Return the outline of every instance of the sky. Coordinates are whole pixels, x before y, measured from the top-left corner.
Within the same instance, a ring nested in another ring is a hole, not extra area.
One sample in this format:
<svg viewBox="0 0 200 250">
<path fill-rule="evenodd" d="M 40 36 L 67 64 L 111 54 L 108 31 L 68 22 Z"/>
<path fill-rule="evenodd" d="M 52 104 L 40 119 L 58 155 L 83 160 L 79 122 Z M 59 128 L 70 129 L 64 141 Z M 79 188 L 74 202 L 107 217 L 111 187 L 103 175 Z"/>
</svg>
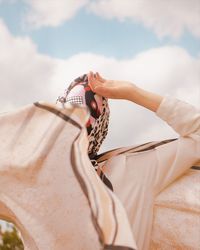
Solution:
<svg viewBox="0 0 200 250">
<path fill-rule="evenodd" d="M 91 71 L 100 72 L 104 78 L 130 81 L 144 89 L 164 96 L 169 95 L 190 103 L 200 109 L 200 0 L 171 0 L 167 1 L 157 0 L 49 0 L 42 1 L 38 0 L 0 0 L 0 89 L 0 112 L 8 112 L 34 102 L 43 100 L 54 103 L 58 97 L 75 77 Z M 152 112 L 140 106 L 124 100 L 109 100 L 111 114 L 110 119 L 108 135 L 101 148 L 100 152 L 119 147 L 128 146 L 163 139 L 173 138 L 179 136 L 169 126 Z"/>
</svg>

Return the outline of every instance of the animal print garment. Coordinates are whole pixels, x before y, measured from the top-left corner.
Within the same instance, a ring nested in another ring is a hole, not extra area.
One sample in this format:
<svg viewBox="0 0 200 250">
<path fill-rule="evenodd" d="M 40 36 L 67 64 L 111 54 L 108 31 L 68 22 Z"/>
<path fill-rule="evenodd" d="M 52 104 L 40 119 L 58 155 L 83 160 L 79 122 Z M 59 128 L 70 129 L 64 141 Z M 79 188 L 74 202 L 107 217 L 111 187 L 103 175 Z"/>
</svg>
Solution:
<svg viewBox="0 0 200 250">
<path fill-rule="evenodd" d="M 93 92 L 88 84 L 88 78 L 86 74 L 84 74 L 74 80 L 64 92 L 64 94 L 58 97 L 56 102 L 60 102 L 63 104 L 68 102 L 73 104 L 84 105 L 88 107 L 90 112 L 90 116 L 88 121 L 86 125 L 88 136 L 89 143 L 88 152 L 89 157 L 95 169 L 100 177 L 107 186 L 112 189 L 112 185 L 105 175 L 100 167 L 94 158 L 96 157 L 100 147 L 108 132 L 109 117 L 110 113 L 108 102 L 107 98 L 100 96 Z"/>
</svg>

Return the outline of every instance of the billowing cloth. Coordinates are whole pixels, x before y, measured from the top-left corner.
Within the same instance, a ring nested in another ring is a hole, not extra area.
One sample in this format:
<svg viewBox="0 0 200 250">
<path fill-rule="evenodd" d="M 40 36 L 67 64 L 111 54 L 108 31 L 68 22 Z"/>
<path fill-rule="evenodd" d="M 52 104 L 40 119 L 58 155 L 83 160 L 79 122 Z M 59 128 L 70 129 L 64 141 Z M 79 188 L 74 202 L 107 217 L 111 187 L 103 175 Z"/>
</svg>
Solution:
<svg viewBox="0 0 200 250">
<path fill-rule="evenodd" d="M 126 209 L 136 243 L 139 250 L 149 250 L 153 223 L 153 213 L 154 203 L 158 194 L 164 190 L 169 185 L 178 178 L 192 166 L 200 161 L 200 111 L 190 104 L 169 96 L 165 96 L 156 112 L 156 115 L 171 126 L 180 136 L 178 138 L 157 142 L 146 143 L 135 147 L 123 148 L 111 151 L 105 154 L 99 155 L 97 159 L 99 165 L 101 164 L 106 165 L 105 172 L 113 185 L 114 191 L 117 195 Z M 190 231 L 200 232 L 200 223 L 193 223 Z M 168 245 L 176 245 L 170 238 Z M 200 217 L 200 211 L 197 203 L 197 208 L 196 212 Z M 200 200 L 199 193 L 194 197 L 194 204 L 196 198 Z M 183 247 L 185 241 L 182 241 L 182 245 L 183 249 L 192 249 Z M 188 230 L 182 224 L 183 230 Z M 167 215 L 164 212 L 160 217 Z M 199 242 L 199 237 L 194 243 Z M 187 237 L 191 236 L 183 233 Z M 167 227 L 171 230 L 173 227 Z M 154 244 L 155 242 L 155 233 L 154 235 Z M 164 237 L 168 234 L 165 232 Z M 181 241 L 177 245 L 181 245 Z M 171 219 L 168 213 L 168 218 Z M 156 232 L 159 232 L 158 227 Z M 176 240 L 181 239 L 177 237 Z"/>
<path fill-rule="evenodd" d="M 87 153 L 88 144 L 87 133 L 85 126 L 88 116 L 85 108 L 69 106 L 63 109 L 49 103 L 39 102 L 8 113 L 0 115 L 0 218 L 13 222 L 21 232 L 23 242 L 26 250 L 106 250 L 110 249 L 117 250 L 132 250 L 136 247 L 125 211 L 121 203 L 114 193 L 109 190 L 101 181 L 93 168 Z"/>
<path fill-rule="evenodd" d="M 74 80 L 64 92 L 64 94 L 58 97 L 56 102 L 65 103 L 70 103 L 74 105 L 78 105 L 83 106 L 88 108 L 90 115 L 86 125 L 88 135 L 89 145 L 88 150 L 88 154 L 95 169 L 103 182 L 113 191 L 113 188 L 111 183 L 106 176 L 102 169 L 98 164 L 94 158 L 96 157 L 100 147 L 108 132 L 109 116 L 110 112 L 108 103 L 108 99 L 104 97 L 98 95 L 92 91 L 88 83 L 88 78 L 86 74 L 84 74 Z"/>
<path fill-rule="evenodd" d="M 172 197 L 165 188 L 175 181 L 179 177 L 193 165 L 200 160 L 200 112 L 190 104 L 173 98 L 165 97 L 156 113 L 162 119 L 181 135 L 180 137 L 163 141 L 146 143 L 142 145 L 114 150 L 98 156 L 96 159 L 99 165 L 106 163 L 105 171 L 113 183 L 114 192 L 110 192 L 97 176 L 88 157 L 88 140 L 85 126 L 88 116 L 85 108 L 69 104 L 62 108 L 46 103 L 39 102 L 0 116 L 0 218 L 14 222 L 22 233 L 25 249 L 32 250 L 66 250 L 82 249 L 93 250 L 130 250 L 134 249 L 143 250 L 150 250 L 150 243 L 152 239 L 152 249 L 185 249 L 198 249 L 200 239 L 194 236 L 199 230 L 199 222 L 194 223 L 193 217 L 198 218 L 200 213 L 198 188 L 196 189 L 199 176 L 195 175 L 192 180 L 185 179 L 184 184 L 172 187 L 173 193 Z M 173 222 L 181 223 L 179 227 L 172 234 Z M 179 210 L 174 221 L 174 211 L 169 212 L 169 206 L 173 206 L 174 210 Z M 195 241 L 190 241 L 191 237 L 195 237 Z M 180 233 L 182 237 L 175 237 Z M 192 185 L 192 189 L 186 189 Z M 165 205 L 165 211 L 161 210 Z M 191 217 L 187 219 L 191 211 Z M 136 239 L 137 247 L 133 239 Z M 190 235 L 193 231 L 194 235 Z"/>
</svg>

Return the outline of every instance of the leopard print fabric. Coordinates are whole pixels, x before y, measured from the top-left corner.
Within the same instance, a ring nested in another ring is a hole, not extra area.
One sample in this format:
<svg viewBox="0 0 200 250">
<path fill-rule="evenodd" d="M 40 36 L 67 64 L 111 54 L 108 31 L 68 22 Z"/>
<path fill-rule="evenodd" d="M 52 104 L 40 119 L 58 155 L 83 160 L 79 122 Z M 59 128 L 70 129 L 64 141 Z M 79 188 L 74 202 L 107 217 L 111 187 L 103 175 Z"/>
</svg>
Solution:
<svg viewBox="0 0 200 250">
<path fill-rule="evenodd" d="M 90 113 L 90 117 L 86 125 L 88 136 L 89 143 L 88 150 L 88 154 L 92 164 L 102 180 L 111 190 L 113 190 L 112 185 L 98 165 L 95 159 L 94 159 L 98 152 L 100 147 L 108 132 L 109 118 L 110 112 L 107 98 L 100 96 L 93 92 L 88 84 L 88 79 L 86 73 L 74 80 L 64 92 L 64 94 L 58 97 L 56 102 L 61 102 L 62 104 L 67 103 L 82 105 L 86 105 L 89 109 Z"/>
<path fill-rule="evenodd" d="M 97 153 L 104 139 L 105 139 L 108 132 L 109 118 L 109 113 L 110 113 L 107 100 L 104 98 L 102 98 L 102 111 L 101 115 L 97 118 L 93 125 L 93 127 L 91 131 L 88 136 L 89 144 L 88 152 L 91 157 L 94 157 Z"/>
<path fill-rule="evenodd" d="M 89 143 L 88 152 L 91 159 L 98 153 L 100 147 L 108 132 L 109 117 L 110 113 L 108 102 L 107 98 L 98 95 L 91 90 L 88 84 L 88 79 L 86 73 L 84 75 L 75 79 L 64 92 L 64 94 L 58 97 L 56 102 L 77 104 L 82 105 L 86 105 L 89 109 L 90 113 L 90 117 L 86 125 L 88 136 Z"/>
</svg>

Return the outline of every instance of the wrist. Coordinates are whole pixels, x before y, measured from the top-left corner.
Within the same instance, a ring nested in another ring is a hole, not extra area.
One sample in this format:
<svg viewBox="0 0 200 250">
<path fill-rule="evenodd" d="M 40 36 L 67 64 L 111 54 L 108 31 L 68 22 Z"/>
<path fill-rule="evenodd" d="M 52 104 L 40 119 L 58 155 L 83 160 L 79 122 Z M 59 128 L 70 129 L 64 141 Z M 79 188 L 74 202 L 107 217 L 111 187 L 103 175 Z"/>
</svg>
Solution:
<svg viewBox="0 0 200 250">
<path fill-rule="evenodd" d="M 129 100 L 152 111 L 155 112 L 156 112 L 159 106 L 162 101 L 163 97 L 162 96 L 145 90 L 136 86 L 135 85 L 133 89 L 130 93 L 130 98 Z"/>
<path fill-rule="evenodd" d="M 129 82 L 128 85 L 129 85 L 127 89 L 125 99 L 126 99 L 132 102 L 136 102 L 135 101 L 139 93 L 139 88 L 134 84 Z"/>
</svg>

